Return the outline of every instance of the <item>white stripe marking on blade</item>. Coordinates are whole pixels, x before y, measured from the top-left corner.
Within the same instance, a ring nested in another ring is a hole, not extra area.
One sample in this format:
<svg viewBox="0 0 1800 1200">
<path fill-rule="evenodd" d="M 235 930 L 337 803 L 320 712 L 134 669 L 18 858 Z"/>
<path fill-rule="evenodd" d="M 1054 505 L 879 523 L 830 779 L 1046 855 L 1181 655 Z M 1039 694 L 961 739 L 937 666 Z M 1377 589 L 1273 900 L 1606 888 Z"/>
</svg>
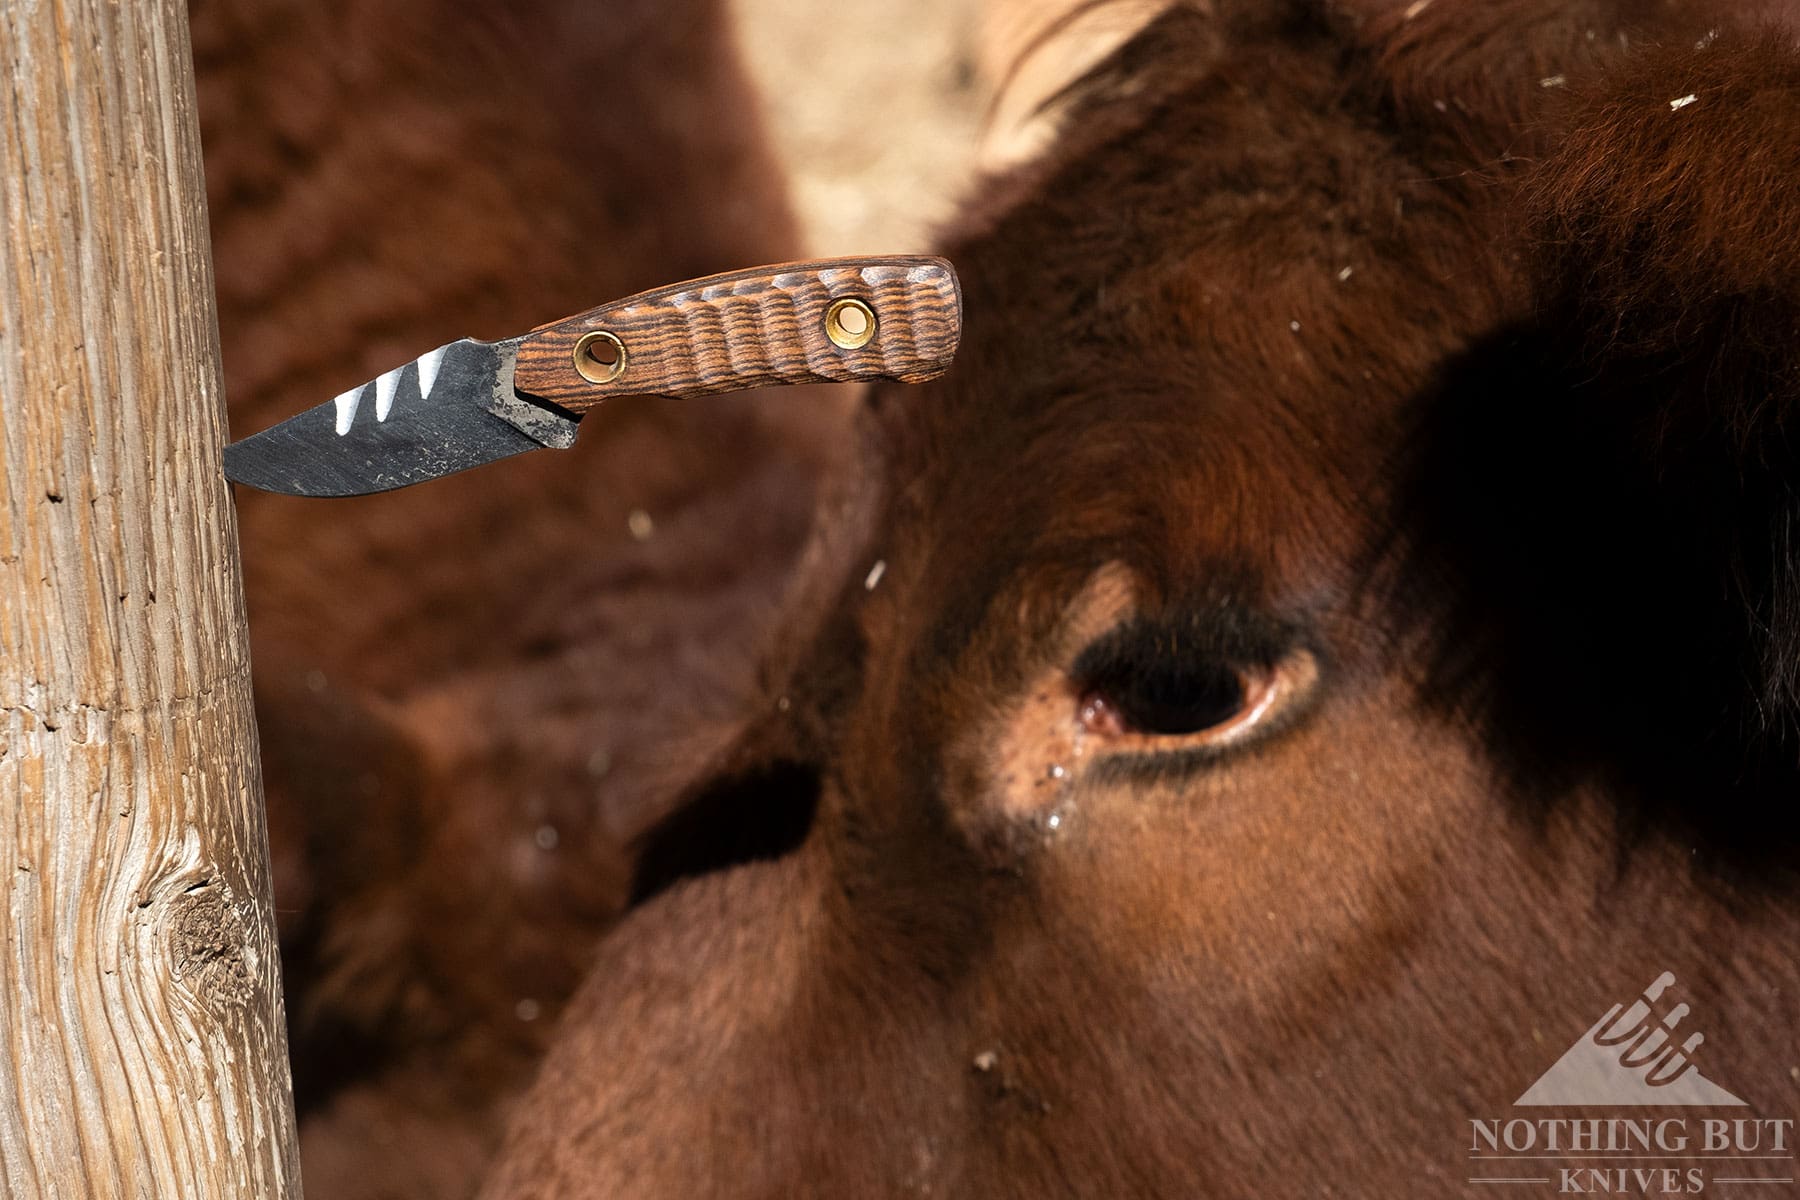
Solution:
<svg viewBox="0 0 1800 1200">
<path fill-rule="evenodd" d="M 378 422 L 385 422 L 390 412 L 404 366 L 390 370 L 377 378 L 376 385 L 376 395 L 375 414 Z"/>
<path fill-rule="evenodd" d="M 417 358 L 421 399 L 428 398 L 436 380 L 441 363 L 448 346 L 443 346 Z"/>
<path fill-rule="evenodd" d="M 340 437 L 349 433 L 362 394 L 368 385 L 364 384 L 340 394 L 334 399 L 337 411 L 335 430 Z"/>
</svg>

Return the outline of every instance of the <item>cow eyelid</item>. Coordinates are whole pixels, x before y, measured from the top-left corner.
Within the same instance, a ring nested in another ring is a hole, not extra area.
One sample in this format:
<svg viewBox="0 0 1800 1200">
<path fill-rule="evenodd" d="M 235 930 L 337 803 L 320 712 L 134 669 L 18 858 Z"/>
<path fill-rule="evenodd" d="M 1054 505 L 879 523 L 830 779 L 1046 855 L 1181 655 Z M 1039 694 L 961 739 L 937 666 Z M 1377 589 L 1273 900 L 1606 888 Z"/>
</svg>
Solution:
<svg viewBox="0 0 1800 1200">
<path fill-rule="evenodd" d="M 1093 679 L 1111 670 L 1128 668 L 1168 656 L 1205 656 L 1213 661 L 1242 668 L 1267 667 L 1280 660 L 1298 641 L 1297 631 L 1289 624 L 1239 606 L 1222 604 L 1174 619 L 1134 618 L 1098 638 L 1079 654 L 1070 672 L 1077 679 Z"/>
</svg>

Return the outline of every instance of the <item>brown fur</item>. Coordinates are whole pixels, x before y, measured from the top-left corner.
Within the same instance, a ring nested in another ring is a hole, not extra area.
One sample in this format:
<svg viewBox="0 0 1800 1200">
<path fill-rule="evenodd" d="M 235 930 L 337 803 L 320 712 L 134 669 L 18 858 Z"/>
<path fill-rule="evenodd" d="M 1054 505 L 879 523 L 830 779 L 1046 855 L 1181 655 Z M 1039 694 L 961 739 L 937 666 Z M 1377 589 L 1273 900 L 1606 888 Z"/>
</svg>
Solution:
<svg viewBox="0 0 1800 1200">
<path fill-rule="evenodd" d="M 1470 1117 L 1498 1115 L 1610 1002 L 1667 969 L 1681 977 L 1708 1033 L 1703 1068 L 1770 1116 L 1793 1115 L 1800 1057 L 1793 827 L 1770 800 L 1794 794 L 1796 762 L 1705 707 L 1787 704 L 1790 637 L 1784 414 L 1794 357 L 1793 189 L 1762 185 L 1793 162 L 1795 49 L 1720 6 L 1502 1 L 1215 3 L 1177 7 L 1071 97 L 1064 139 L 1046 160 L 995 183 L 949 248 L 964 277 L 968 333 L 953 377 L 922 392 L 878 392 L 863 418 L 868 461 L 883 490 L 814 571 L 839 589 L 808 648 L 769 667 L 785 684 L 706 798 L 713 811 L 811 816 L 804 837 L 776 860 L 684 873 L 666 846 L 654 895 L 605 940 L 487 1185 L 486 1196 L 1386 1195 L 1461 1191 Z M 1145 729 L 1142 713 L 1217 669 L 1281 683 L 1283 700 L 1244 738 Z"/>
</svg>

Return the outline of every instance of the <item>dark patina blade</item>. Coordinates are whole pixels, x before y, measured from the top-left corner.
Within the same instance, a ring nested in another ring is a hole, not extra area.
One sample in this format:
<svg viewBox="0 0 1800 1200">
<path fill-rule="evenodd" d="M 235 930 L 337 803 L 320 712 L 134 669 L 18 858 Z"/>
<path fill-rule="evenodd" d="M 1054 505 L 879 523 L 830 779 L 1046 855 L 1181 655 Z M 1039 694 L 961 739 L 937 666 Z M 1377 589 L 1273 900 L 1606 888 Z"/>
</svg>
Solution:
<svg viewBox="0 0 1800 1200">
<path fill-rule="evenodd" d="M 573 440 L 576 420 L 524 400 L 513 394 L 513 368 L 516 340 L 490 344 L 464 338 L 224 449 L 225 474 L 232 480 L 269 491 L 314 497 L 363 495 L 403 487 L 530 450 L 567 447 Z"/>
</svg>

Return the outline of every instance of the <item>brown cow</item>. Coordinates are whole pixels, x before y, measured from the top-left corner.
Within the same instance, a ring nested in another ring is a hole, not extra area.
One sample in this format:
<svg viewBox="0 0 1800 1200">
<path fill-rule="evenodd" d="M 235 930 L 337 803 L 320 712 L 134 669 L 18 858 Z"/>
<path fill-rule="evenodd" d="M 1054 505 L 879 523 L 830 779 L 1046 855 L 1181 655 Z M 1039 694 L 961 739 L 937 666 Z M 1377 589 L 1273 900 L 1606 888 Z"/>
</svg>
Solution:
<svg viewBox="0 0 1800 1200">
<path fill-rule="evenodd" d="M 1706 1036 L 1699 1067 L 1790 1153 L 1800 1084 L 1800 920 L 1794 858 L 1800 713 L 1800 474 L 1789 410 L 1800 398 L 1800 56 L 1775 7 L 1603 0 L 1209 0 L 1163 15 L 1069 96 L 1063 138 L 1042 162 L 994 183 L 950 247 L 966 285 L 968 333 L 953 377 L 921 392 L 877 391 L 862 414 L 870 488 L 836 526 L 833 599 L 789 612 L 794 645 L 736 757 L 645 850 L 635 910 L 603 944 L 485 1190 L 492 1197 L 1481 1195 L 1470 1178 L 1579 1167 L 1576 1190 L 1686 1191 L 1718 1162 L 1477 1163 L 1478 1121 L 1536 1117 L 1513 1103 L 1609 1006 L 1672 971 Z M 728 834 L 760 831 L 788 854 L 723 869 Z M 1779 1154 L 1727 1174 L 1791 1176 Z"/>
</svg>

